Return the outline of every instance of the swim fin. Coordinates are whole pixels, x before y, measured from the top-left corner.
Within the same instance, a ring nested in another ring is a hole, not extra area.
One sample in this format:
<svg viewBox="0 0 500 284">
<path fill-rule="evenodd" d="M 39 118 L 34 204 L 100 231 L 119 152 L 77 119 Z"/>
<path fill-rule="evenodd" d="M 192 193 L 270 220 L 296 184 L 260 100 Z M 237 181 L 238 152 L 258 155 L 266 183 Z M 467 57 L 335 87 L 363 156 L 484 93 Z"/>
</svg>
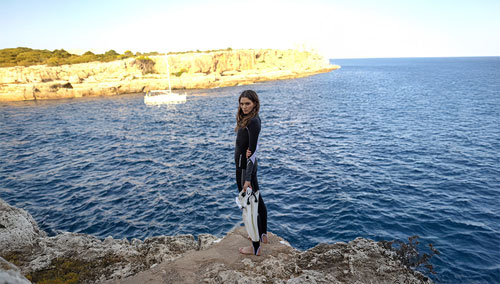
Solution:
<svg viewBox="0 0 500 284">
<path fill-rule="evenodd" d="M 260 242 L 259 233 L 257 220 L 258 214 L 259 192 L 253 192 L 251 188 L 247 188 L 246 192 L 242 190 L 239 195 L 238 198 L 239 203 L 242 207 L 242 216 L 244 224 L 248 234 L 253 242 Z"/>
</svg>

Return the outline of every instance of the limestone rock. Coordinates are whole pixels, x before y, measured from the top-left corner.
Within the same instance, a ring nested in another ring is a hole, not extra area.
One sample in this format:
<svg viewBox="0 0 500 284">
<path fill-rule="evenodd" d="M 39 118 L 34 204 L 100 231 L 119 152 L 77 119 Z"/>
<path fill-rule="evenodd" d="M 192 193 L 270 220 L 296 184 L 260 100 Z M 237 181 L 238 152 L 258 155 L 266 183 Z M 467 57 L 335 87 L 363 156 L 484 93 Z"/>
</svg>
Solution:
<svg viewBox="0 0 500 284">
<path fill-rule="evenodd" d="M 3 259 L 4 258 L 0 257 L 0 284 L 30 284 L 31 282 L 24 277 L 20 272 L 19 268 Z"/>
<path fill-rule="evenodd" d="M 83 265 L 98 264 L 103 266 L 97 268 L 95 273 L 105 275 L 105 278 L 119 278 L 134 274 L 140 271 L 162 262 L 173 260 L 188 251 L 198 249 L 200 245 L 192 235 L 166 236 L 160 236 L 148 238 L 143 241 L 136 239 L 130 242 L 126 239 L 121 240 L 110 237 L 102 240 L 90 235 L 66 232 L 50 237 L 40 230 L 32 217 L 26 211 L 11 206 L 0 198 L 0 255 L 18 262 L 22 273 L 27 275 L 41 271 L 61 262 L 75 262 Z M 206 247 L 213 239 L 209 237 L 204 237 Z"/>
<path fill-rule="evenodd" d="M 95 62 L 51 67 L 43 65 L 24 67 L 19 66 L 0 68 L 0 101 L 11 101 L 45 99 L 70 98 L 88 96 L 106 96 L 127 93 L 143 92 L 153 89 L 168 89 L 166 56 L 150 56 L 154 63 L 155 74 L 144 74 L 132 58 L 109 62 Z M 313 53 L 294 50 L 277 50 L 261 49 L 259 50 L 235 50 L 200 53 L 173 54 L 168 57 L 171 76 L 171 88 L 176 89 L 186 89 L 234 86 L 240 84 L 249 84 L 261 81 L 296 78 L 330 71 L 339 67 L 330 64 L 320 56 Z M 54 85 L 71 83 L 73 88 L 53 88 Z"/>
<path fill-rule="evenodd" d="M 209 234 L 199 234 L 198 237 L 198 248 L 199 250 L 203 250 L 208 248 L 212 246 L 212 245 L 221 241 L 221 239 Z"/>
<path fill-rule="evenodd" d="M 66 232 L 50 237 L 40 230 L 34 220 L 26 211 L 11 206 L 0 199 L 0 235 L 1 245 L 0 256 L 17 265 L 20 271 L 13 265 L 0 258 L 0 280 L 9 279 L 7 283 L 27 283 L 21 273 L 34 279 L 46 270 L 64 268 L 74 275 L 75 270 L 79 271 L 80 282 L 87 283 L 125 284 L 130 283 L 260 283 L 294 284 L 303 283 L 345 283 L 349 284 L 370 283 L 432 283 L 431 280 L 401 264 L 394 253 L 378 243 L 364 238 L 358 238 L 347 243 L 320 244 L 306 251 L 296 250 L 280 237 L 268 232 L 269 243 L 263 246 L 262 256 L 250 256 L 238 254 L 237 248 L 249 244 L 244 227 L 236 227 L 221 239 L 208 234 L 200 234 L 197 241 L 192 235 L 166 236 L 159 236 L 147 238 L 143 241 L 136 239 L 131 240 L 108 237 L 103 240 L 88 235 Z"/>
<path fill-rule="evenodd" d="M 311 270 L 307 270 L 298 276 L 299 277 L 289 279 L 286 283 L 287 284 L 301 284 L 305 283 L 316 284 L 342 284 L 344 283 L 336 279 L 331 275 L 322 273 L 317 271 Z"/>
<path fill-rule="evenodd" d="M 34 219 L 25 210 L 14 207 L 8 204 L 0 198 L 0 252 L 6 252 L 31 246 L 41 237 L 45 237 L 46 235 L 38 226 Z"/>
<path fill-rule="evenodd" d="M 387 250 L 374 241 L 362 238 L 358 238 L 348 243 L 341 242 L 334 244 L 321 244 L 300 254 L 297 260 L 297 265 L 304 270 L 312 270 L 325 273 L 344 283 L 377 283 L 432 283 L 432 281 L 419 273 L 410 270 L 396 261 L 393 252 Z"/>
</svg>

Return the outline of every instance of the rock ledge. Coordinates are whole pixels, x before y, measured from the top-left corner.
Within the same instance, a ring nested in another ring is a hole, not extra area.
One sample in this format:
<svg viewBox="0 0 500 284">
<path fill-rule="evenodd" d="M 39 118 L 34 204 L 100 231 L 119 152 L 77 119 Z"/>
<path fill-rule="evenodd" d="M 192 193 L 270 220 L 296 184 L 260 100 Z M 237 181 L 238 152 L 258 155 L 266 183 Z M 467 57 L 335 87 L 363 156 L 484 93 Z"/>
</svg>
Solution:
<svg viewBox="0 0 500 284">
<path fill-rule="evenodd" d="M 246 283 L 285 283 L 289 284 L 304 283 L 432 283 L 431 280 L 401 264 L 393 252 L 371 240 L 358 238 L 348 243 L 320 244 L 306 251 L 301 251 L 292 247 L 283 239 L 269 232 L 269 244 L 264 245 L 262 256 L 246 256 L 239 254 L 237 248 L 249 244 L 243 227 L 237 226 L 221 239 L 207 234 L 199 234 L 197 241 L 192 235 L 160 236 L 139 240 L 115 239 L 111 237 L 101 240 L 89 235 L 73 233 L 62 233 L 52 237 L 46 235 L 25 210 L 11 206 L 0 198 L 0 283 L 17 283 L 65 281 L 83 283 Z"/>
</svg>

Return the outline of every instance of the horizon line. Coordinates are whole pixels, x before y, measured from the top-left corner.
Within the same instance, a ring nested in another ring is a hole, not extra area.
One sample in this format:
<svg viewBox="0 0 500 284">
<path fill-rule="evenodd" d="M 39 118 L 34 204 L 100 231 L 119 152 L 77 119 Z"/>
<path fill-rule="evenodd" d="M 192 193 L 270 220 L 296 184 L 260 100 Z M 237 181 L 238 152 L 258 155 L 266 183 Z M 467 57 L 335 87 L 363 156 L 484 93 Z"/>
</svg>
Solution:
<svg viewBox="0 0 500 284">
<path fill-rule="evenodd" d="M 341 57 L 329 58 L 329 60 L 336 60 L 340 59 L 344 60 L 345 59 L 401 59 L 422 58 L 468 58 L 489 57 L 500 57 L 500 55 L 462 55 L 458 56 L 400 56 L 390 57 L 386 56 L 380 57 Z"/>
</svg>

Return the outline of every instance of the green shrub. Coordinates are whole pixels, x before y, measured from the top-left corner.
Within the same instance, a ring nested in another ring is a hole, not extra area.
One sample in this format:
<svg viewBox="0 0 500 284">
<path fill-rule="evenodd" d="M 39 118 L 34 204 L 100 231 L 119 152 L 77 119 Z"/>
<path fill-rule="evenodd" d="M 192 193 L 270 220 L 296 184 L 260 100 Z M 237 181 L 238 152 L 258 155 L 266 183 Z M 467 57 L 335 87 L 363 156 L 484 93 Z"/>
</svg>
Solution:
<svg viewBox="0 0 500 284">
<path fill-rule="evenodd" d="M 104 53 L 104 55 L 108 57 L 115 57 L 119 55 L 119 53 L 118 53 L 114 50 L 110 50 Z"/>
<path fill-rule="evenodd" d="M 429 261 L 434 255 L 440 255 L 440 253 L 430 242 L 428 245 L 430 253 L 422 253 L 419 249 L 419 236 L 415 235 L 408 238 L 408 243 L 399 240 L 387 241 L 384 240 L 379 242 L 381 246 L 396 253 L 396 258 L 405 266 L 410 269 L 423 270 L 422 272 L 435 275 L 436 273 L 433 267 Z"/>
<path fill-rule="evenodd" d="M 28 279 L 34 283 L 45 284 L 64 284 L 87 283 L 96 283 L 102 275 L 110 275 L 111 273 L 108 268 L 115 263 L 119 262 L 121 260 L 116 257 L 109 255 L 90 262 L 87 261 L 61 257 L 51 261 L 51 265 L 45 269 L 29 273 L 26 277 Z"/>
<path fill-rule="evenodd" d="M 152 59 L 146 56 L 139 56 L 132 62 L 132 66 L 138 65 L 136 66 L 141 70 L 142 74 L 150 74 L 155 73 L 154 67 L 155 63 Z"/>
<path fill-rule="evenodd" d="M 188 70 L 183 68 L 184 69 L 179 70 L 181 71 L 176 72 L 172 72 L 171 74 L 177 77 L 179 77 L 184 73 L 188 72 Z"/>
<path fill-rule="evenodd" d="M 52 57 L 63 58 L 68 58 L 72 56 L 73 55 L 63 49 L 57 50 L 57 49 L 52 52 Z"/>
<path fill-rule="evenodd" d="M 4 63 L 0 63 L 0 67 L 13 67 L 18 65 L 16 63 L 2 62 Z"/>
<path fill-rule="evenodd" d="M 39 52 L 31 50 L 30 51 L 26 51 L 18 53 L 15 59 L 15 62 L 19 64 L 17 65 L 28 66 L 38 64 L 42 63 L 42 62 L 50 57 L 50 55 L 45 53 L 46 52 Z"/>
<path fill-rule="evenodd" d="M 29 48 L 20 47 L 18 48 L 9 48 L 0 50 L 0 63 L 3 64 L 13 64 L 17 65 L 17 61 L 16 59 L 18 54 L 24 52 L 26 52 L 30 50 Z"/>
<path fill-rule="evenodd" d="M 44 62 L 49 66 L 58 66 L 63 64 L 63 63 L 62 59 L 55 57 L 53 57 Z"/>
</svg>

